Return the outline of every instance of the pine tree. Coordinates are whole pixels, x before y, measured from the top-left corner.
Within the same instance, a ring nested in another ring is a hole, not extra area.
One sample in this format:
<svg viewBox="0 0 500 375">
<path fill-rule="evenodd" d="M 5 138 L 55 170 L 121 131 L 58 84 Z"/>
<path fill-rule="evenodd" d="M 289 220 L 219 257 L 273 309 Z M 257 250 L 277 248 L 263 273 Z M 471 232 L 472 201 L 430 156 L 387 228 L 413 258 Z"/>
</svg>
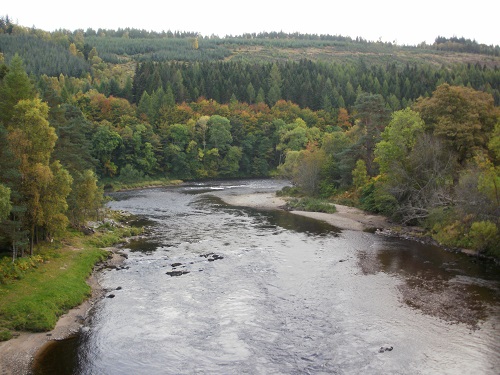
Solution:
<svg viewBox="0 0 500 375">
<path fill-rule="evenodd" d="M 7 125 L 10 121 L 12 117 L 15 105 L 22 99 L 32 99 L 36 96 L 34 86 L 30 80 L 24 68 L 23 60 L 16 54 L 11 61 L 8 72 L 3 79 L 0 86 L 0 121 Z"/>
</svg>

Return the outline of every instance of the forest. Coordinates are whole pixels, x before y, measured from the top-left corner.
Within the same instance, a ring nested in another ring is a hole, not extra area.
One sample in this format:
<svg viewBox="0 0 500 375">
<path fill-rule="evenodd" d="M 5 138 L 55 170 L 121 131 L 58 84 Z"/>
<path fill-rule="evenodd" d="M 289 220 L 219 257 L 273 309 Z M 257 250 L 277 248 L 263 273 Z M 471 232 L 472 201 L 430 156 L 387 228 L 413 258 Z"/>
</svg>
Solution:
<svg viewBox="0 0 500 375">
<path fill-rule="evenodd" d="M 32 253 L 36 243 L 63 235 L 66 228 L 80 229 L 97 215 L 103 203 L 103 190 L 122 183 L 162 179 L 192 180 L 210 178 L 283 177 L 292 180 L 298 193 L 383 214 L 402 225 L 418 225 L 443 246 L 468 248 L 500 257 L 500 59 L 498 46 L 486 46 L 466 39 L 437 37 L 435 45 L 401 46 L 346 37 L 275 33 L 220 37 L 207 37 L 187 32 L 152 33 L 141 30 L 60 30 L 51 33 L 13 24 L 6 16 L 0 22 L 0 247 L 14 259 Z"/>
</svg>

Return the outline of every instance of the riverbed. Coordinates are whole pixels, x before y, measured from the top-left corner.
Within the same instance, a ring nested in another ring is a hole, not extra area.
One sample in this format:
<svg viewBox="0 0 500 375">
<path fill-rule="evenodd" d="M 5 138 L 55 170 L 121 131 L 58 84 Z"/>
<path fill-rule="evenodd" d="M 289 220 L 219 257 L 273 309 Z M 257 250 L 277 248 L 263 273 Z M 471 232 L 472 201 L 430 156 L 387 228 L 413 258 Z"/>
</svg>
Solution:
<svg viewBox="0 0 500 375">
<path fill-rule="evenodd" d="M 279 180 L 243 180 L 186 184 L 176 187 L 139 190 L 113 194 L 109 207 L 131 212 L 148 225 L 148 234 L 123 246 L 128 258 L 122 266 L 101 273 L 100 281 L 108 296 L 98 303 L 78 336 L 54 345 L 36 364 L 34 373 L 83 374 L 354 374 L 497 374 L 500 367 L 500 269 L 492 263 L 419 243 L 356 230 L 341 229 L 325 222 L 276 209 L 252 208 L 225 204 L 224 196 L 275 192 L 287 183 Z"/>
</svg>

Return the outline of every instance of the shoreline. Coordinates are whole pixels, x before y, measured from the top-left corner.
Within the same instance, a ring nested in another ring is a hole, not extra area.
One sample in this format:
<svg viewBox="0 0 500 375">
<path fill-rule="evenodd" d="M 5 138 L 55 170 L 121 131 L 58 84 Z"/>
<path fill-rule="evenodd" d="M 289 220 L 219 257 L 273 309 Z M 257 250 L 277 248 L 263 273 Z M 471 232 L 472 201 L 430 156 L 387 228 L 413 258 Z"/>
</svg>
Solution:
<svg viewBox="0 0 500 375">
<path fill-rule="evenodd" d="M 36 358 L 50 342 L 62 340 L 70 337 L 78 333 L 88 317 L 90 312 L 96 303 L 100 301 L 105 295 L 106 291 L 100 284 L 98 278 L 99 272 L 106 268 L 119 266 L 124 262 L 125 258 L 119 250 L 115 248 L 107 248 L 111 256 L 106 260 L 100 263 L 96 264 L 91 274 L 86 282 L 91 287 L 91 294 L 84 302 L 68 311 L 59 318 L 53 330 L 46 332 L 20 332 L 19 335 L 7 341 L 0 342 L 0 375 L 10 375 L 29 374 Z"/>
<path fill-rule="evenodd" d="M 80 331 L 95 304 L 105 297 L 107 291 L 99 283 L 98 276 L 103 269 L 119 267 L 127 258 L 117 247 L 104 249 L 109 251 L 111 256 L 106 260 L 95 265 L 91 274 L 87 280 L 87 284 L 91 287 L 91 295 L 81 304 L 70 310 L 61 316 L 53 330 L 39 333 L 22 332 L 16 337 L 0 343 L 0 375 L 6 375 L 29 374 L 38 355 L 42 355 L 44 350 L 51 342 L 68 338 Z M 356 208 L 335 204 L 338 212 L 330 213 L 311 212 L 292 210 L 292 214 L 304 216 L 323 221 L 343 230 L 378 232 L 382 235 L 404 238 L 421 242 L 430 242 L 430 239 L 417 235 L 422 232 L 417 228 L 404 228 L 392 223 L 384 216 L 372 214 Z M 275 192 L 255 193 L 235 195 L 222 191 L 209 193 L 220 198 L 228 205 L 246 207 L 267 210 L 285 210 L 286 199 L 276 196 Z M 458 250 L 470 256 L 478 256 L 468 251 Z M 451 251 L 457 252 L 457 250 L 445 249 Z"/>
<path fill-rule="evenodd" d="M 424 230 L 419 227 L 406 227 L 392 223 L 384 216 L 370 213 L 354 207 L 335 204 L 337 212 L 333 213 L 325 213 L 293 210 L 289 211 L 293 214 L 299 215 L 323 221 L 342 230 L 375 232 L 385 236 L 405 239 L 435 246 L 449 252 L 460 253 L 473 257 L 488 259 L 496 263 L 500 263 L 500 261 L 482 254 L 474 250 L 462 248 L 448 248 L 439 244 L 431 237 L 424 234 Z M 229 205 L 248 207 L 257 209 L 286 210 L 286 199 L 276 196 L 275 193 L 255 193 L 240 195 L 232 195 L 223 193 L 215 194 Z"/>
<path fill-rule="evenodd" d="M 334 204 L 338 211 L 334 213 L 325 213 L 293 210 L 288 212 L 294 214 L 304 216 L 319 220 L 324 221 L 340 229 L 358 231 L 385 230 L 394 230 L 397 226 L 389 222 L 387 218 L 383 216 L 368 213 L 360 209 L 342 205 Z M 277 196 L 273 193 L 256 193 L 240 195 L 217 194 L 226 204 L 261 209 L 284 209 L 287 203 L 285 199 Z"/>
</svg>

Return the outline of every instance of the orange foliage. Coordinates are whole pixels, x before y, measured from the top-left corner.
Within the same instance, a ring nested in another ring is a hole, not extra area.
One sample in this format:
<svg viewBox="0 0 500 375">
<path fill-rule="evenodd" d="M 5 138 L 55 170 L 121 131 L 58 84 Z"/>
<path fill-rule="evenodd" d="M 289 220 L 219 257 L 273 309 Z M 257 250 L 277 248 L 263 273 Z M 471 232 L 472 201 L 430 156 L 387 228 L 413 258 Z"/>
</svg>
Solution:
<svg viewBox="0 0 500 375">
<path fill-rule="evenodd" d="M 350 117 L 346 108 L 339 108 L 339 110 L 337 120 L 337 125 L 343 129 L 348 130 L 352 125 L 350 122 Z"/>
</svg>

